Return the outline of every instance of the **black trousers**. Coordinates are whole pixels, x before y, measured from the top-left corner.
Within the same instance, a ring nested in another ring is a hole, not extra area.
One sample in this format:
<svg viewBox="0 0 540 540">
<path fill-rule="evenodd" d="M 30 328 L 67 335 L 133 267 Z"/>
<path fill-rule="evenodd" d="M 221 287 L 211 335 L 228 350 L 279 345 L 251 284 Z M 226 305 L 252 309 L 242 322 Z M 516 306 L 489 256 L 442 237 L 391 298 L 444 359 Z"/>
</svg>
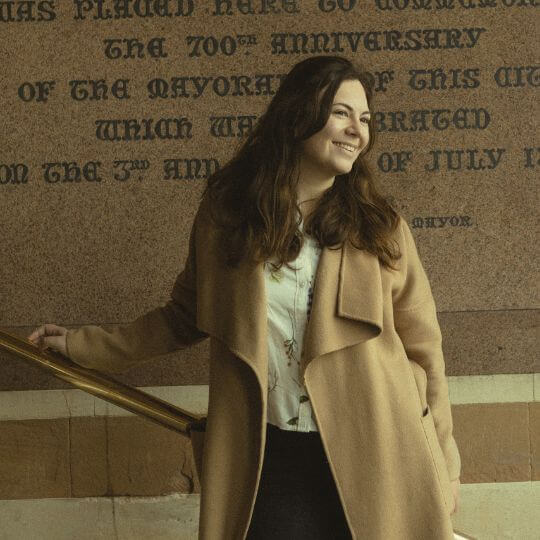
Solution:
<svg viewBox="0 0 540 540">
<path fill-rule="evenodd" d="M 351 536 L 324 450 L 319 432 L 302 432 L 282 430 L 271 424 L 267 424 L 267 438 L 261 478 L 247 540 L 351 540 Z"/>
</svg>

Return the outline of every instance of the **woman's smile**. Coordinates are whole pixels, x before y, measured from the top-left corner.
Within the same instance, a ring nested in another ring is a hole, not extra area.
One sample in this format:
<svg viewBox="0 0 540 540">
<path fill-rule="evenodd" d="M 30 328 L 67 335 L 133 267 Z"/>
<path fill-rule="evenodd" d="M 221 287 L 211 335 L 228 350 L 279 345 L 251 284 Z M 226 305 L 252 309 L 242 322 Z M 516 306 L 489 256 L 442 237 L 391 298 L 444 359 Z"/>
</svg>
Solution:
<svg viewBox="0 0 540 540">
<path fill-rule="evenodd" d="M 340 149 L 348 153 L 349 154 L 354 154 L 357 149 L 358 148 L 354 146 L 346 143 L 334 142 L 332 143 Z"/>
</svg>

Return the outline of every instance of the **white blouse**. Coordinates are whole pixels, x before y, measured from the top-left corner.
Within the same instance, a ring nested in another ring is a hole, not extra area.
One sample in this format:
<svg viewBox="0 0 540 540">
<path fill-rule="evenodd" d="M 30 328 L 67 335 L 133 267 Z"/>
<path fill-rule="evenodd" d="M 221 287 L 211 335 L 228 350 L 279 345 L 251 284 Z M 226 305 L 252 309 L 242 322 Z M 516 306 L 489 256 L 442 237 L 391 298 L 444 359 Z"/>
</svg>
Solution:
<svg viewBox="0 0 540 540">
<path fill-rule="evenodd" d="M 303 338 L 310 312 L 316 273 L 321 251 L 316 240 L 310 236 L 305 235 L 302 248 L 296 260 L 289 263 L 296 269 L 290 269 L 284 264 L 279 270 L 275 270 L 269 261 L 265 263 L 264 270 L 267 299 L 268 335 L 268 410 L 267 421 L 281 429 L 295 431 L 318 431 L 307 391 L 300 380 L 300 357 L 303 351 Z M 302 221 L 299 230 L 304 230 Z"/>
</svg>

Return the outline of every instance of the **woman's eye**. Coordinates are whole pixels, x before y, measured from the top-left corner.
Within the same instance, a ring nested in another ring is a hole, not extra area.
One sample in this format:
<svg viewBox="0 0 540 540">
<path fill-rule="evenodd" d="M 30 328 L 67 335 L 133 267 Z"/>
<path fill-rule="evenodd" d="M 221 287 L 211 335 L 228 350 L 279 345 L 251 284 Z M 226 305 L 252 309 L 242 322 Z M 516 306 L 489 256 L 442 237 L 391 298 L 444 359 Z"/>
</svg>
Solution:
<svg viewBox="0 0 540 540">
<path fill-rule="evenodd" d="M 348 114 L 346 111 L 340 110 L 334 111 L 336 115 L 344 114 L 342 115 L 348 116 Z M 360 119 L 365 122 L 367 124 L 369 124 L 369 119 L 368 117 L 364 117 Z"/>
</svg>

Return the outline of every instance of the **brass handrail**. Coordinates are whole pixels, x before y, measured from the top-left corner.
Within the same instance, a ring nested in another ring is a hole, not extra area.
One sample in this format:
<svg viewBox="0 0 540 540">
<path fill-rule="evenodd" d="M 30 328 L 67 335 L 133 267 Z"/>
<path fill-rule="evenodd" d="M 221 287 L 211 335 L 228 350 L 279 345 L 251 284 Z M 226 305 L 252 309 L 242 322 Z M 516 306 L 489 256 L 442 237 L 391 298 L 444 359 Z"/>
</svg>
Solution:
<svg viewBox="0 0 540 540">
<path fill-rule="evenodd" d="M 92 394 L 131 412 L 144 417 L 162 426 L 189 437 L 192 429 L 198 431 L 204 431 L 206 417 L 189 412 L 131 386 L 124 384 L 110 376 L 98 371 L 86 368 L 75 363 L 68 358 L 54 351 L 42 351 L 29 341 L 4 331 L 0 331 L 0 348 L 32 364 L 44 369 L 56 377 L 63 380 L 88 393 Z"/>
</svg>

